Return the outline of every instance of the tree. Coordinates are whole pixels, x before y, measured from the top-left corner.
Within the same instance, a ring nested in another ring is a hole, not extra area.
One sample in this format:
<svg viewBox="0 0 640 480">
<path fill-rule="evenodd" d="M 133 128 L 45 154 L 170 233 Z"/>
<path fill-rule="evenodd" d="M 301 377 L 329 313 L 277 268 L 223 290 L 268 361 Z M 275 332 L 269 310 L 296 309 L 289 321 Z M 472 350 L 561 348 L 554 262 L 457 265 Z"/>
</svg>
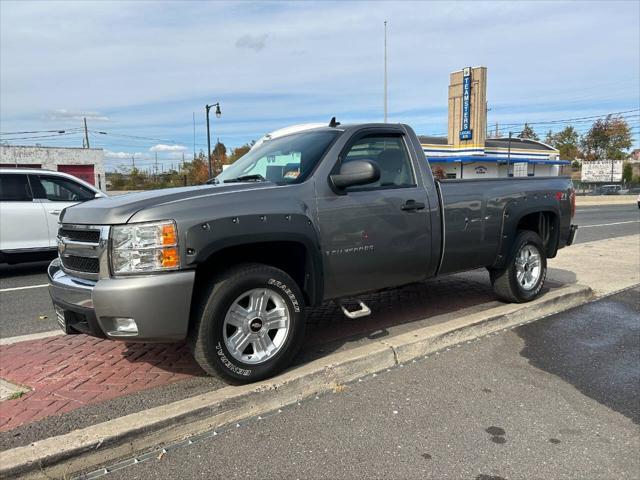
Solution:
<svg viewBox="0 0 640 480">
<path fill-rule="evenodd" d="M 231 153 L 227 158 L 227 164 L 231 164 L 243 156 L 247 153 L 248 153 L 251 148 L 252 144 L 246 144 L 239 147 L 234 148 Z"/>
<path fill-rule="evenodd" d="M 520 134 L 519 133 L 518 138 L 525 139 L 539 140 L 538 136 L 532 128 L 526 123 L 525 123 L 524 127 Z"/>
<path fill-rule="evenodd" d="M 185 173 L 187 176 L 187 181 L 189 185 L 199 185 L 203 184 L 207 181 L 209 177 L 208 170 L 208 165 L 206 161 L 206 155 L 201 151 L 195 159 L 191 162 L 185 163 Z"/>
<path fill-rule="evenodd" d="M 546 135 L 544 142 L 545 143 L 549 145 L 553 146 L 555 136 L 554 135 L 552 131 L 553 130 L 549 130 Z"/>
<path fill-rule="evenodd" d="M 598 119 L 584 136 L 581 143 L 584 155 L 586 160 L 617 160 L 626 159 L 628 155 L 626 152 L 632 145 L 632 141 L 630 129 L 626 121 L 620 117 L 615 117 L 609 115 L 604 119 Z"/>
<path fill-rule="evenodd" d="M 226 154 L 227 150 L 225 145 L 218 140 L 215 146 L 211 155 L 212 168 L 213 176 L 217 176 L 223 170 L 223 166 L 226 162 L 227 155 Z"/>
<path fill-rule="evenodd" d="M 559 150 L 560 159 L 573 160 L 579 156 L 579 135 L 573 126 L 568 126 L 554 135 L 550 145 Z"/>
</svg>

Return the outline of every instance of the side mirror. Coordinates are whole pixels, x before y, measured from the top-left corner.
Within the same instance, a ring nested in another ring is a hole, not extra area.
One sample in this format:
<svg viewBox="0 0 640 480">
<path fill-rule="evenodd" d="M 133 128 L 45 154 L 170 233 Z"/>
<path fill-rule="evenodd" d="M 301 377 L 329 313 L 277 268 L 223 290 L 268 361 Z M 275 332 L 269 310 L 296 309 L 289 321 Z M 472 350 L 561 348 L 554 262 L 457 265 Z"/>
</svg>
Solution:
<svg viewBox="0 0 640 480">
<path fill-rule="evenodd" d="M 100 192 L 96 192 L 94 196 L 94 199 L 102 198 L 106 198 L 107 197 L 104 193 Z"/>
<path fill-rule="evenodd" d="M 339 173 L 330 176 L 331 182 L 336 189 L 341 190 L 351 186 L 363 185 L 375 182 L 380 179 L 380 169 L 377 163 L 371 160 L 354 160 L 343 164 L 342 163 Z"/>
</svg>

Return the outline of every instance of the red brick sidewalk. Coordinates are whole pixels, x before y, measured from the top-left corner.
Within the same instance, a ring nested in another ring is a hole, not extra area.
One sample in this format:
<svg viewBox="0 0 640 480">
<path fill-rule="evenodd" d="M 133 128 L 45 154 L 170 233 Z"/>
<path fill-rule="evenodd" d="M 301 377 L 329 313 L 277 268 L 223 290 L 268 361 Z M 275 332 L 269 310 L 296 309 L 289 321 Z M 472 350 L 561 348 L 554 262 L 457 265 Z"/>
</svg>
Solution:
<svg viewBox="0 0 640 480">
<path fill-rule="evenodd" d="M 93 404 L 136 392 L 172 383 L 203 373 L 191 358 L 187 347 L 182 344 L 131 344 L 102 340 L 84 335 L 60 336 L 8 345 L 0 347 L 0 378 L 28 387 L 32 390 L 17 399 L 3 401 L 0 405 L 0 432 L 53 415 L 67 412 L 89 404 Z"/>
</svg>

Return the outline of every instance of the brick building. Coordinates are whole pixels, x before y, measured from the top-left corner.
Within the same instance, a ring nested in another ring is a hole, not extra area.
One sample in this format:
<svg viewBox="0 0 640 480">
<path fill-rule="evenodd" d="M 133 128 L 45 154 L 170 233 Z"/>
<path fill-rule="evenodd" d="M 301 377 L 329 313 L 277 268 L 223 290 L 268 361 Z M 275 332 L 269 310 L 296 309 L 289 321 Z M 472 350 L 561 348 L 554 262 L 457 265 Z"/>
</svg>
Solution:
<svg viewBox="0 0 640 480">
<path fill-rule="evenodd" d="M 103 190 L 105 189 L 104 151 L 101 149 L 85 148 L 26 146 L 0 145 L 0 167 L 7 168 L 40 168 L 68 173 L 90 183 Z"/>
</svg>

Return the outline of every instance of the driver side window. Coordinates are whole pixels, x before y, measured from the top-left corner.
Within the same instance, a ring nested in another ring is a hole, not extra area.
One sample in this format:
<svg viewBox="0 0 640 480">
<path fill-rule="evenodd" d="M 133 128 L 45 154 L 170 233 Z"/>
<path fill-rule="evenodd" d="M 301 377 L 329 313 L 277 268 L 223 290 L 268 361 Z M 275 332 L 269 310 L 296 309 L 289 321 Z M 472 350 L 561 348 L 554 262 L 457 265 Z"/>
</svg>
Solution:
<svg viewBox="0 0 640 480">
<path fill-rule="evenodd" d="M 371 135 L 358 140 L 353 144 L 344 158 L 343 163 L 355 160 L 373 160 L 379 165 L 381 174 L 378 181 L 370 184 L 354 187 L 348 187 L 347 191 L 410 187 L 415 186 L 415 179 L 410 159 L 403 140 L 401 136 L 389 136 Z"/>
<path fill-rule="evenodd" d="M 36 182 L 38 179 L 42 188 L 38 188 L 41 198 L 45 198 L 51 201 L 63 201 L 67 202 L 74 201 L 85 201 L 94 198 L 94 193 L 90 190 L 83 186 L 66 178 L 62 178 L 45 176 L 38 176 Z"/>
</svg>

